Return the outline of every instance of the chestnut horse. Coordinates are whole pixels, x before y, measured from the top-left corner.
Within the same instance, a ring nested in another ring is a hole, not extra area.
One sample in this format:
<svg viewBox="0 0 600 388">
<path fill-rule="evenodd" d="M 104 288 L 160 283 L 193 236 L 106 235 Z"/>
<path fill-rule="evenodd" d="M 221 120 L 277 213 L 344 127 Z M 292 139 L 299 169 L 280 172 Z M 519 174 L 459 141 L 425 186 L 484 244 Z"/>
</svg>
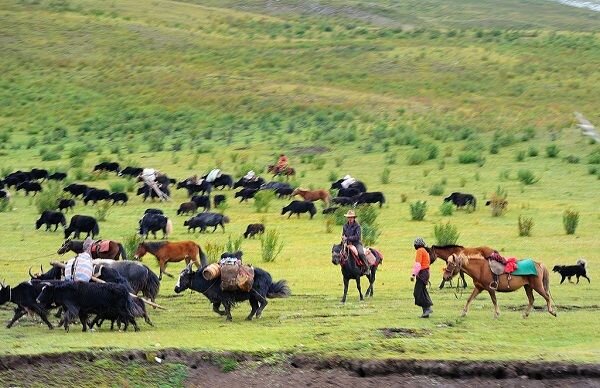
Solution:
<svg viewBox="0 0 600 388">
<path fill-rule="evenodd" d="M 199 245 L 192 241 L 185 241 L 175 242 L 162 241 L 158 242 L 144 242 L 139 244 L 133 258 L 139 260 L 147 253 L 154 255 L 159 262 L 160 270 L 159 280 L 162 280 L 163 273 L 170 277 L 174 277 L 165 271 L 168 262 L 178 262 L 185 260 L 186 264 L 192 262 L 199 268 L 208 265 L 207 257 Z M 197 258 L 200 257 L 201 264 Z"/>
<path fill-rule="evenodd" d="M 289 179 L 289 176 L 294 176 L 296 173 L 294 168 L 288 166 L 281 170 L 277 169 L 277 165 L 268 165 L 267 171 L 268 173 L 272 173 L 274 177 L 280 175 L 282 175 Z"/>
<path fill-rule="evenodd" d="M 91 250 L 92 259 L 106 259 L 119 260 L 119 255 L 123 260 L 127 260 L 125 251 L 121 243 L 112 240 L 108 240 L 108 249 L 101 253 L 97 247 L 100 241 L 93 243 Z M 72 251 L 76 253 L 83 253 L 83 240 L 73 240 L 69 238 L 64 241 L 62 246 L 58 249 L 57 253 L 61 255 L 69 251 Z"/>
<path fill-rule="evenodd" d="M 489 247 L 485 246 L 470 248 L 459 245 L 445 245 L 443 246 L 433 245 L 429 248 L 424 248 L 429 252 L 431 260 L 431 265 L 435 260 L 436 258 L 440 258 L 446 262 L 449 256 L 460 252 L 464 251 L 468 254 L 475 254 L 479 253 L 486 258 L 497 251 Z M 467 284 L 463 272 L 460 272 L 460 276 L 463 284 L 463 288 L 467 288 Z M 446 281 L 444 278 L 440 284 L 439 289 L 443 289 Z"/>
<path fill-rule="evenodd" d="M 522 276 L 503 274 L 499 276 L 498 285 L 497 290 L 490 287 L 494 281 L 494 277 L 487 260 L 480 254 L 465 255 L 464 253 L 460 253 L 450 255 L 447 260 L 447 266 L 444 272 L 444 279 L 449 280 L 461 271 L 463 271 L 473 279 L 475 288 L 466 303 L 463 309 L 462 316 L 466 316 L 471 303 L 476 297 L 480 293 L 485 290 L 489 293 L 494 306 L 494 317 L 497 318 L 500 314 L 496 298 L 496 291 L 501 292 L 512 292 L 522 287 L 524 287 L 529 303 L 523 315 L 524 318 L 528 317 L 534 302 L 533 289 L 546 300 L 548 313 L 556 317 L 556 313 L 552 308 L 550 299 L 551 297 L 549 287 L 549 270 L 541 263 L 535 261 L 535 265 L 538 275 Z"/>
<path fill-rule="evenodd" d="M 292 193 L 292 196 L 298 195 L 302 197 L 306 201 L 313 201 L 322 200 L 328 207 L 330 195 L 328 191 L 323 189 L 315 190 L 309 190 L 300 188 L 296 188 Z"/>
</svg>

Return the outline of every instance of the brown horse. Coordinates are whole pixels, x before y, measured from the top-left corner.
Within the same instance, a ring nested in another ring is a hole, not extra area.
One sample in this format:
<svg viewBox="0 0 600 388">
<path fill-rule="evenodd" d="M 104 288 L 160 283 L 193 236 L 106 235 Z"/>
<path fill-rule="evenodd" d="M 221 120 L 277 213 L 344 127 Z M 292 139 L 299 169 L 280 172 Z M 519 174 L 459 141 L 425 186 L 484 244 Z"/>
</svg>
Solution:
<svg viewBox="0 0 600 388">
<path fill-rule="evenodd" d="M 305 201 L 313 201 L 322 200 L 328 207 L 330 195 L 328 191 L 323 189 L 313 190 L 309 190 L 300 188 L 296 188 L 292 193 L 292 196 L 297 195 L 301 196 Z"/>
<path fill-rule="evenodd" d="M 185 259 L 186 265 L 192 262 L 199 268 L 208 265 L 207 257 L 199 245 L 192 241 L 186 241 L 174 242 L 163 241 L 159 242 L 144 242 L 139 244 L 133 258 L 137 260 L 141 259 L 147 252 L 155 256 L 159 262 L 160 270 L 159 280 L 162 280 L 163 273 L 170 277 L 174 277 L 165 271 L 168 262 L 179 262 Z M 200 257 L 201 264 L 197 258 Z"/>
<path fill-rule="evenodd" d="M 285 168 L 281 169 L 278 168 L 277 165 L 268 165 L 268 169 L 267 170 L 268 172 L 273 174 L 274 177 L 280 175 L 287 177 L 286 178 L 287 180 L 291 176 L 295 176 L 296 172 L 294 168 L 287 166 Z"/>
<path fill-rule="evenodd" d="M 119 255 L 123 260 L 127 260 L 125 251 L 121 243 L 111 240 L 98 240 L 93 243 L 91 247 L 91 255 L 93 259 L 106 259 L 119 260 Z M 61 255 L 69 251 L 72 251 L 76 253 L 83 253 L 83 240 L 73 240 L 69 238 L 65 240 L 62 246 L 58 249 L 57 253 Z"/>
<path fill-rule="evenodd" d="M 425 248 L 427 249 L 430 255 L 431 261 L 432 264 L 436 258 L 440 258 L 447 263 L 447 260 L 450 255 L 459 253 L 464 251 L 466 255 L 471 254 L 480 254 L 487 258 L 493 253 L 497 251 L 487 246 L 474 247 L 474 248 L 465 247 L 460 245 L 445 245 L 443 246 L 433 245 L 429 248 Z M 463 272 L 460 272 L 460 276 L 463 284 L 463 288 L 467 288 L 467 284 Z M 440 284 L 439 289 L 443 289 L 446 281 L 444 278 Z"/>
<path fill-rule="evenodd" d="M 522 287 L 525 289 L 529 303 L 523 315 L 524 317 L 528 316 L 533 306 L 534 298 L 532 289 L 540 294 L 546 301 L 548 312 L 556 317 L 556 312 L 551 308 L 549 285 L 549 273 L 546 267 L 542 263 L 536 262 L 537 275 L 525 276 L 519 276 L 504 274 L 499 276 L 496 290 L 490 286 L 494 283 L 494 276 L 490 268 L 488 261 L 480 254 L 475 254 L 470 256 L 462 253 L 452 254 L 447 260 L 447 266 L 444 272 L 444 279 L 449 280 L 462 270 L 473 279 L 475 288 L 466 303 L 463 309 L 462 316 L 466 316 L 471 303 L 476 297 L 480 293 L 484 290 L 488 291 L 494 306 L 494 317 L 498 318 L 500 312 L 498 306 L 496 298 L 496 291 L 501 292 L 512 292 Z"/>
</svg>

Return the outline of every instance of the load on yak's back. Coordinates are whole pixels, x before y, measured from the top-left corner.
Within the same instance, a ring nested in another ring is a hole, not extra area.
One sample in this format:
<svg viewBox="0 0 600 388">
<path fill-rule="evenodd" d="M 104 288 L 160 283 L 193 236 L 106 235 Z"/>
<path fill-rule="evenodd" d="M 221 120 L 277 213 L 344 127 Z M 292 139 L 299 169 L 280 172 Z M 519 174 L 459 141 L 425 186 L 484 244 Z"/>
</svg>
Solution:
<svg viewBox="0 0 600 388">
<path fill-rule="evenodd" d="M 232 254 L 227 253 L 222 255 L 220 261 L 205 267 L 202 273 L 203 277 L 207 280 L 213 280 L 221 276 L 221 287 L 222 291 L 236 291 L 240 290 L 248 293 L 252 288 L 254 280 L 254 268 L 250 265 L 244 265 L 242 262 L 242 251 L 238 251 Z"/>
</svg>

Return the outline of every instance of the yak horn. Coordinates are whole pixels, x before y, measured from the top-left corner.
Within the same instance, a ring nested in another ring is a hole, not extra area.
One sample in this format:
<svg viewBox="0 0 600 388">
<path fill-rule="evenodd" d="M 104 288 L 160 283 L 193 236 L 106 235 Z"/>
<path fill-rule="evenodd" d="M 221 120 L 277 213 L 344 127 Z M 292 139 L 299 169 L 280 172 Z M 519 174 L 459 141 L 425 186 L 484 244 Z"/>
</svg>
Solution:
<svg viewBox="0 0 600 388">
<path fill-rule="evenodd" d="M 57 261 L 54 261 L 50 262 L 51 265 L 56 267 L 65 268 L 66 266 L 65 264 Z"/>
<path fill-rule="evenodd" d="M 32 268 L 32 267 L 31 265 L 28 272 L 31 279 L 32 278 L 33 280 L 34 276 L 31 272 Z"/>
<path fill-rule="evenodd" d="M 41 263 L 40 267 L 40 271 L 42 271 L 39 273 L 44 273 L 43 266 Z"/>
</svg>

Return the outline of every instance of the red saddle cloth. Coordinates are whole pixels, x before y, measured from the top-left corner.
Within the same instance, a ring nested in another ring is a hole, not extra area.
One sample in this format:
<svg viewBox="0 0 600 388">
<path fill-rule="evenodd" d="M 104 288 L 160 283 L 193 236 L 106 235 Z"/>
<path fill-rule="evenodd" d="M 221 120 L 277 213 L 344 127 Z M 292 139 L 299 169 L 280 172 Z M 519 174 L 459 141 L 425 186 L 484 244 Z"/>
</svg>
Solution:
<svg viewBox="0 0 600 388">
<path fill-rule="evenodd" d="M 110 240 L 99 240 L 95 242 L 94 242 L 91 249 L 92 252 L 101 253 L 109 251 L 110 247 Z"/>
<path fill-rule="evenodd" d="M 380 252 L 373 248 L 369 247 L 364 247 L 365 256 L 368 262 L 369 262 L 369 266 L 376 267 L 383 262 L 383 256 Z M 357 250 L 353 246 L 349 246 L 349 251 L 351 252 L 351 256 L 354 258 L 355 262 L 358 266 L 363 266 L 364 264 L 360 258 L 359 258 Z"/>
<path fill-rule="evenodd" d="M 506 273 L 510 273 L 514 272 L 517 268 L 516 258 L 508 258 L 506 261 L 505 271 Z"/>
</svg>

